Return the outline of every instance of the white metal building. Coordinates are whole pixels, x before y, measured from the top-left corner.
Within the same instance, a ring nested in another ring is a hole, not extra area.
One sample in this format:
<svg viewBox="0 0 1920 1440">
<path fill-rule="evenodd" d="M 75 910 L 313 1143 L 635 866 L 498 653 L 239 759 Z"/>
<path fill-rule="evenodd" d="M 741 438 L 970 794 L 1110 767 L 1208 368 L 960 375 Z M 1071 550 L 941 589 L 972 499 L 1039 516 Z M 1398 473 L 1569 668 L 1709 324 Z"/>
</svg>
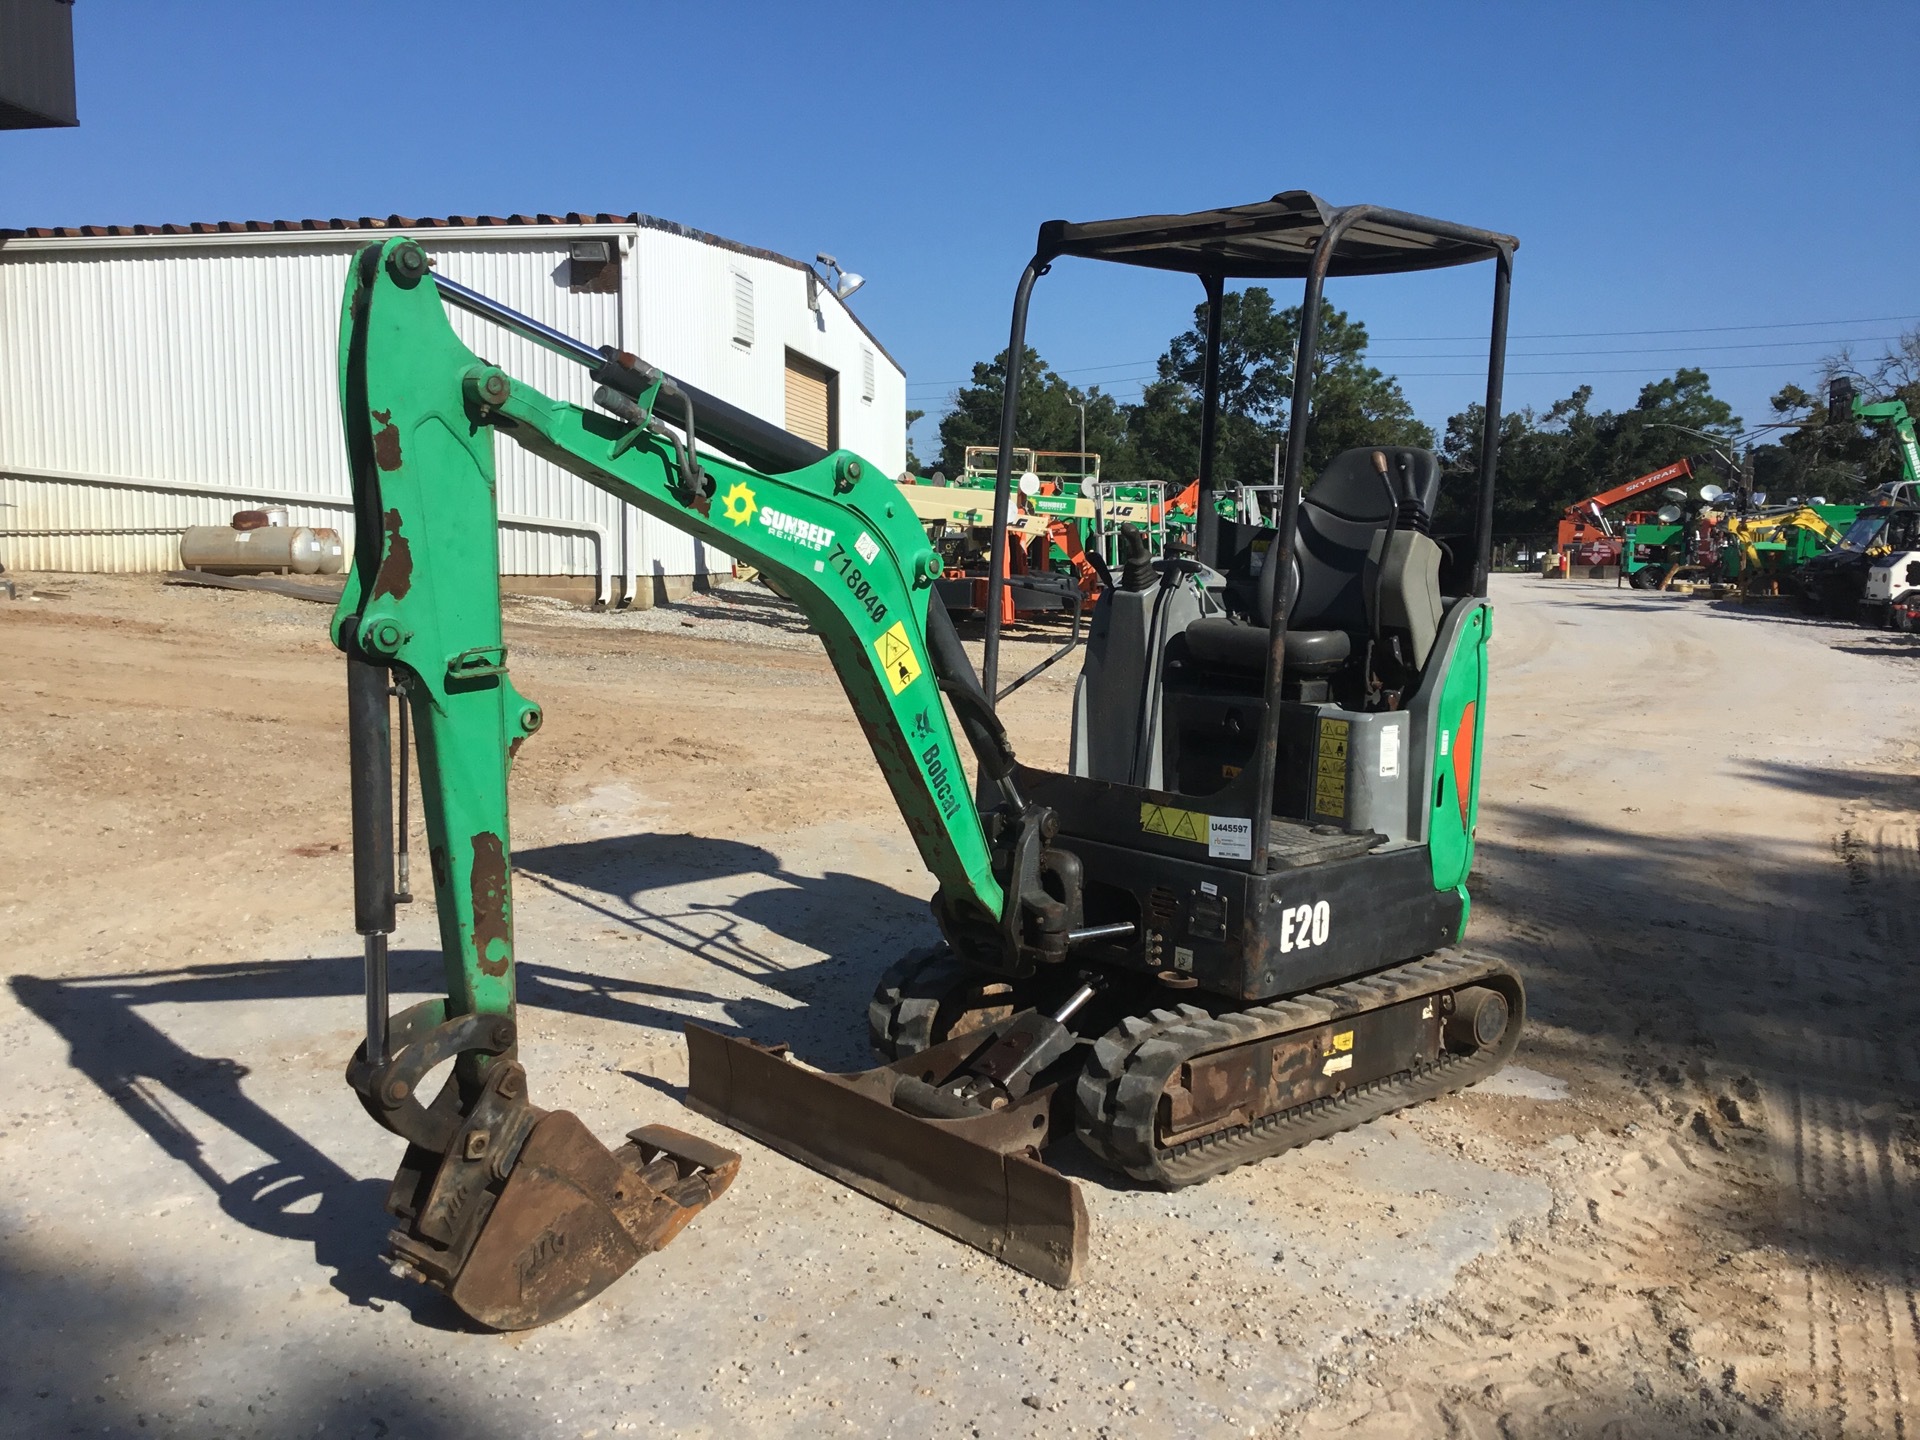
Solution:
<svg viewBox="0 0 1920 1440">
<path fill-rule="evenodd" d="M 223 524 L 237 507 L 286 504 L 293 524 L 335 527 L 352 543 L 349 480 L 339 423 L 336 370 L 340 303 L 351 253 L 386 232 L 420 238 L 441 272 L 551 326 L 595 344 L 614 344 L 746 410 L 826 446 L 851 448 L 890 475 L 905 468 L 904 373 L 809 265 L 636 213 L 96 227 L 0 232 L 0 502 L 0 562 L 16 570 L 153 571 L 178 565 L 177 534 L 188 524 Z M 697 574 L 728 571 L 732 561 L 503 441 L 497 444 L 503 576 L 538 586 L 532 577 L 577 577 L 603 601 L 645 604 L 686 593 Z M 481 353 L 552 396 L 590 404 L 587 371 L 463 312 L 450 311 L 455 329 Z"/>
</svg>

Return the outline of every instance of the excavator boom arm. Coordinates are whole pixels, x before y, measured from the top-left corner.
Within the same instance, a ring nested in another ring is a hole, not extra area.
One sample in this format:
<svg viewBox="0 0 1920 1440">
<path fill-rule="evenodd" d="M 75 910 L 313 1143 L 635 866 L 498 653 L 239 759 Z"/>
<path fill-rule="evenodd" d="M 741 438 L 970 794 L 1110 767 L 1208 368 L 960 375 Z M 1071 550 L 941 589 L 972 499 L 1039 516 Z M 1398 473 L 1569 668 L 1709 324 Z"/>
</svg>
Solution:
<svg viewBox="0 0 1920 1440">
<path fill-rule="evenodd" d="M 516 690 L 507 667 L 500 620 L 493 438 L 495 430 L 589 483 L 755 566 L 798 604 L 823 642 L 892 792 L 948 906 L 997 924 L 1006 899 L 962 768 L 941 694 L 953 695 L 977 750 L 992 718 L 961 692 L 972 675 L 930 588 L 940 562 L 890 479 L 844 451 L 776 476 L 692 447 L 693 406 L 671 380 L 626 357 L 608 357 L 599 398 L 624 414 L 604 414 L 552 399 L 477 357 L 455 334 L 419 246 L 398 238 L 360 254 L 343 311 L 341 388 L 356 500 L 357 554 L 332 626 L 336 643 L 359 663 L 391 672 L 414 721 L 452 1013 L 509 1013 L 513 987 L 506 777 L 515 752 L 540 723 L 541 711 Z M 382 908 L 376 893 L 362 908 L 362 930 Z M 743 716 L 743 730 L 766 737 L 766 728 Z"/>
</svg>

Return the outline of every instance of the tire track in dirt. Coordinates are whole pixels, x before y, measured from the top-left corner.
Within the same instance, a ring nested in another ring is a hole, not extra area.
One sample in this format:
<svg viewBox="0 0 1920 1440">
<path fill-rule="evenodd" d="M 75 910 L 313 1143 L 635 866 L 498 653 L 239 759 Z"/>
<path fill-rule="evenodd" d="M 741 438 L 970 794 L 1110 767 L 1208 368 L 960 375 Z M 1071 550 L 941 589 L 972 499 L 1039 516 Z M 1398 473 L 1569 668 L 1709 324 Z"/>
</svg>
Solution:
<svg viewBox="0 0 1920 1440">
<path fill-rule="evenodd" d="M 1569 1166 L 1548 1222 L 1467 1272 L 1459 1289 L 1373 1366 L 1323 1377 L 1321 1410 L 1282 1422 L 1277 1434 L 1395 1440 L 1429 1437 L 1764 1435 L 1920 1437 L 1920 1304 L 1915 1287 L 1920 1234 L 1919 1006 L 1906 977 L 1920 892 L 1915 746 L 1873 769 L 1812 718 L 1845 662 L 1790 635 L 1766 640 L 1804 660 L 1802 684 L 1786 694 L 1754 677 L 1778 669 L 1777 652 L 1762 667 L 1713 616 L 1687 610 L 1662 619 L 1660 674 L 1721 698 L 1722 731 L 1702 732 L 1693 756 L 1673 743 L 1705 718 L 1683 692 L 1649 684 L 1645 668 L 1598 663 L 1650 639 L 1629 620 L 1612 633 L 1560 629 L 1502 676 L 1535 671 L 1515 696 L 1510 774 L 1546 796 L 1512 788 L 1483 815 L 1484 895 L 1474 940 L 1510 958 L 1528 979 L 1542 1024 L 1521 1063 L 1602 1059 L 1639 1093 L 1616 1094 L 1624 1154 L 1585 1177 Z M 1622 678 L 1580 732 L 1565 725 L 1565 649 Z M 1689 782 L 1687 768 L 1716 775 L 1711 791 Z M 1555 607 L 1520 617 L 1536 634 Z"/>
<path fill-rule="evenodd" d="M 1901 1137 L 1914 1129 L 1911 994 L 1885 994 L 1858 962 L 1822 956 L 1809 944 L 1794 997 L 1847 1014 L 1840 1034 L 1814 1034 L 1807 1026 L 1781 1026 L 1791 1060 L 1766 1082 L 1770 1156 L 1782 1197 L 1781 1218 L 1796 1271 L 1791 1289 L 1791 1325 L 1805 1361 L 1804 1401 L 1822 1433 L 1908 1439 L 1920 1413 L 1920 1297 L 1914 1252 L 1920 1233 L 1920 1173 Z M 1872 813 L 1855 803 L 1846 807 L 1833 850 L 1844 872 L 1860 945 L 1880 954 L 1902 943 L 1901 924 L 1920 900 L 1920 854 L 1911 817 Z"/>
</svg>

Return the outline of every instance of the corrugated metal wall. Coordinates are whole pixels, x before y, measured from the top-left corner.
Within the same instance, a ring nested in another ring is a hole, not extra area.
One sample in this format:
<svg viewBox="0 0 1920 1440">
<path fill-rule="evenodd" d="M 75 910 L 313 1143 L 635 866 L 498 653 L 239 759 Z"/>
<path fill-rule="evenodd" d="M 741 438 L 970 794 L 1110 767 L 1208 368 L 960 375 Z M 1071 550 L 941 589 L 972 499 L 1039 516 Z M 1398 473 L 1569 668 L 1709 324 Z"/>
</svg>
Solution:
<svg viewBox="0 0 1920 1440">
<path fill-rule="evenodd" d="M 9 252 L 0 266 L 0 464 L 123 479 L 230 486 L 240 490 L 340 497 L 338 507 L 302 505 L 299 520 L 342 528 L 349 523 L 333 356 L 345 251 L 317 246 L 278 253 L 209 248 Z M 2 474 L 0 529 L 84 532 L 127 528 L 163 532 L 131 535 L 73 533 L 6 540 L 4 558 L 14 567 L 121 571 L 177 564 L 177 546 L 165 532 L 192 523 L 220 523 L 249 500 L 132 490 L 96 483 L 26 481 Z"/>
<path fill-rule="evenodd" d="M 566 240 L 443 244 L 429 232 L 421 240 L 441 272 L 567 334 L 596 343 L 620 343 L 622 295 L 611 293 L 569 293 Z M 619 548 L 626 505 L 505 440 L 495 445 L 499 508 L 502 514 L 589 523 L 599 527 L 613 553 L 605 557 L 606 569 L 619 576 L 629 567 L 629 557 Z M 589 406 L 594 387 L 585 368 L 466 312 L 449 309 L 453 327 L 465 344 L 552 398 Z M 598 536 L 507 524 L 501 531 L 501 573 L 512 575 L 583 575 L 596 573 Z"/>
<path fill-rule="evenodd" d="M 338 424 L 335 374 L 339 301 L 356 235 L 320 244 L 266 233 L 243 243 L 12 242 L 0 251 L 0 502 L 0 531 L 46 533 L 0 537 L 0 559 L 18 569 L 145 571 L 177 564 L 177 531 L 189 524 L 223 523 L 234 509 L 284 496 L 295 523 L 337 527 L 351 542 L 348 480 Z M 862 398 L 863 351 L 873 345 L 831 297 L 809 310 L 804 270 L 648 227 L 591 230 L 625 250 L 618 292 L 576 294 L 567 289 L 569 226 L 513 233 L 421 231 L 442 272 L 554 327 L 593 342 L 616 343 L 775 423 L 783 422 L 783 359 L 789 345 L 841 373 L 842 442 L 893 474 L 904 462 L 904 376 L 881 356 L 874 400 Z M 506 442 L 498 447 L 503 574 L 608 576 L 631 595 L 621 577 L 687 576 L 729 561 Z M 589 404 L 592 386 L 583 369 L 461 311 L 452 320 L 465 342 L 554 397 Z M 756 328 L 750 345 L 734 341 L 737 276 L 753 281 Z"/>
</svg>

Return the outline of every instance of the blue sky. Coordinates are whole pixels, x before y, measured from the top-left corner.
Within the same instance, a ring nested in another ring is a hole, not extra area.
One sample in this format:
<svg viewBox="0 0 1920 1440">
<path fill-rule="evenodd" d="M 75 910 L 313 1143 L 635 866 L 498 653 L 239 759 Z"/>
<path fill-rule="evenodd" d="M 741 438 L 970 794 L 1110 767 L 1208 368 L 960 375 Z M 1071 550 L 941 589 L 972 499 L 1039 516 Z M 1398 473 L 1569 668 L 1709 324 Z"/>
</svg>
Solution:
<svg viewBox="0 0 1920 1440">
<path fill-rule="evenodd" d="M 1010 294 L 1039 222 L 1197 208 L 1307 187 L 1338 203 L 1368 200 L 1519 234 L 1508 403 L 1544 405 L 1587 378 L 1603 405 L 1628 404 L 1643 381 L 1698 363 L 1750 423 L 1767 418 L 1766 397 L 1844 338 L 1866 351 L 1919 321 L 1913 10 L 1896 4 L 1609 4 L 931 5 L 295 4 L 78 0 L 79 130 L 0 135 L 0 226 L 636 208 L 806 259 L 825 249 L 869 279 L 854 305 L 905 366 L 914 403 L 937 411 L 949 384 L 1004 345 Z M 1055 367 L 1130 398 L 1198 296 L 1195 281 L 1066 263 L 1040 284 L 1031 338 Z M 1420 415 L 1436 425 L 1477 395 L 1488 274 L 1473 272 L 1346 284 L 1333 297 L 1370 324 L 1377 363 L 1397 372 Z"/>
</svg>

